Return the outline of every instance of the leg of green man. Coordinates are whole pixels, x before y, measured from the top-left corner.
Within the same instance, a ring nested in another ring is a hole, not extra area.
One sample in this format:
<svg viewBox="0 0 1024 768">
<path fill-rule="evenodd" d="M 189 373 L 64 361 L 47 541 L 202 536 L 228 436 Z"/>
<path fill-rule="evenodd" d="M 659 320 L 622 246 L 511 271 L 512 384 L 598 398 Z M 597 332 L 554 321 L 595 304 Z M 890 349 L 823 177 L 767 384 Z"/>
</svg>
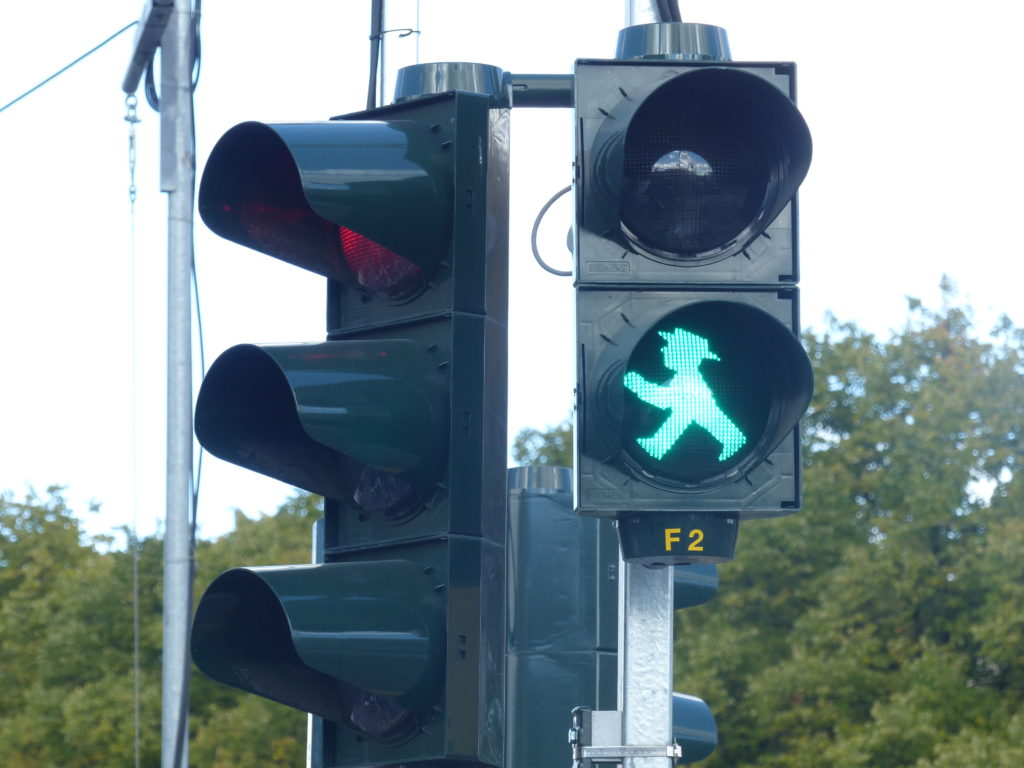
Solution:
<svg viewBox="0 0 1024 768">
<path fill-rule="evenodd" d="M 636 440 L 646 452 L 654 458 L 660 460 L 672 447 L 682 435 L 690 423 L 690 419 L 684 419 L 674 415 L 670 415 L 654 435 L 645 438 L 641 437 Z"/>
</svg>

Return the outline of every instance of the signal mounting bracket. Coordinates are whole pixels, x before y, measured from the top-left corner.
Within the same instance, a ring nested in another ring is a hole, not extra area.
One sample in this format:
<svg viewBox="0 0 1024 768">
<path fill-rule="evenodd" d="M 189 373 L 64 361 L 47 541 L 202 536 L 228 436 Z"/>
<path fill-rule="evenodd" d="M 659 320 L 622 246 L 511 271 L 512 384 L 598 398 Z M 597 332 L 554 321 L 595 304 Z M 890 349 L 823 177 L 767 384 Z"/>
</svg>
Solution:
<svg viewBox="0 0 1024 768">
<path fill-rule="evenodd" d="M 568 734 L 573 756 L 573 768 L 591 768 L 592 763 L 622 763 L 625 758 L 666 758 L 676 760 L 681 759 L 683 755 L 681 746 L 676 743 L 665 745 L 622 745 L 621 729 L 622 719 L 622 711 L 594 711 L 586 707 L 577 707 L 572 710 L 572 725 Z"/>
</svg>

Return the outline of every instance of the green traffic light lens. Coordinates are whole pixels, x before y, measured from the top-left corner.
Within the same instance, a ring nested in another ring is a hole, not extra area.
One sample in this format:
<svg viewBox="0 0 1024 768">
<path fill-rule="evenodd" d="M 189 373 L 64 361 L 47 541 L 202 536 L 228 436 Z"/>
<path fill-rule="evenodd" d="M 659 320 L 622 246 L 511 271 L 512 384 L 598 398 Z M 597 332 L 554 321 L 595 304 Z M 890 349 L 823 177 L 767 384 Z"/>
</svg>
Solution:
<svg viewBox="0 0 1024 768">
<path fill-rule="evenodd" d="M 729 473 L 759 448 L 771 420 L 775 392 L 769 348 L 761 343 L 759 334 L 749 332 L 764 320 L 760 313 L 745 306 L 714 301 L 692 304 L 663 318 L 641 337 L 629 359 L 622 381 L 625 397 L 623 447 L 626 455 L 644 474 L 676 483 L 697 484 Z"/>
</svg>

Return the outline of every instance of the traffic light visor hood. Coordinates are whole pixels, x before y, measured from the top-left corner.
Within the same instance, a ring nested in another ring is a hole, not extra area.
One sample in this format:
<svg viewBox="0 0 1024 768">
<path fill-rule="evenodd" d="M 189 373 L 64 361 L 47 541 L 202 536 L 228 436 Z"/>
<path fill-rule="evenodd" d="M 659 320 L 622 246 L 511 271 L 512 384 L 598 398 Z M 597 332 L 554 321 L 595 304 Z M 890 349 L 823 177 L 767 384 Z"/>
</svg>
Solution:
<svg viewBox="0 0 1024 768">
<path fill-rule="evenodd" d="M 191 633 L 192 656 L 199 668 L 213 679 L 335 721 L 349 724 L 381 741 L 401 741 L 428 716 L 441 693 L 445 635 L 442 600 L 421 568 L 405 560 L 380 561 L 230 569 L 213 581 L 198 604 Z"/>
<path fill-rule="evenodd" d="M 241 123 L 227 132 L 212 150 L 199 189 L 198 210 L 206 225 L 220 236 L 330 278 L 358 282 L 373 293 L 385 282 L 384 293 L 398 293 L 429 276 L 447 254 L 451 240 L 452 174 L 450 153 L 437 131 L 414 121 L 340 121 L 299 124 Z M 400 210 L 405 226 L 395 226 L 395 211 Z"/>
<path fill-rule="evenodd" d="M 392 477 L 428 498 L 448 457 L 438 448 L 449 424 L 443 376 L 431 354 L 409 340 L 386 340 L 272 346 L 240 345 L 230 348 L 215 361 L 204 380 L 195 405 L 195 432 L 200 443 L 215 456 L 326 497 L 350 497 L 361 473 L 374 472 L 377 485 Z"/>
<path fill-rule="evenodd" d="M 810 132 L 789 96 L 765 78 L 737 68 L 701 67 L 673 76 L 654 89 L 633 112 L 622 143 L 620 221 L 624 236 L 638 248 L 660 258 L 704 262 L 739 253 L 767 228 L 793 197 L 808 170 L 811 156 Z"/>
</svg>

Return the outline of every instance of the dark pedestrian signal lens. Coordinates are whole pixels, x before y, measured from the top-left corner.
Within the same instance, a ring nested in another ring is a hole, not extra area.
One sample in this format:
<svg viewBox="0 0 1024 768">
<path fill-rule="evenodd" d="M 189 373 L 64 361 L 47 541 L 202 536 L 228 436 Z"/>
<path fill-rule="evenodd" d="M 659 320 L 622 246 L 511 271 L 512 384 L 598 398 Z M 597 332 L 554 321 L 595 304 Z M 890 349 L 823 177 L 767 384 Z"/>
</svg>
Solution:
<svg viewBox="0 0 1024 768">
<path fill-rule="evenodd" d="M 690 259 L 714 251 L 736 239 L 755 218 L 763 203 L 769 178 L 767 163 L 750 128 L 729 114 L 721 105 L 701 103 L 695 111 L 702 113 L 695 122 L 690 122 L 691 111 L 684 116 L 662 104 L 662 111 L 650 115 L 644 114 L 662 98 L 644 106 L 632 122 L 625 150 L 623 225 L 628 233 L 654 251 Z"/>
<path fill-rule="evenodd" d="M 625 235 L 642 249 L 661 257 L 699 261 L 712 260 L 736 253 L 760 234 L 780 212 L 805 173 L 809 150 L 806 129 L 787 96 L 765 80 L 745 72 L 710 67 L 674 77 L 654 91 L 632 117 L 624 140 L 621 224 Z M 791 130 L 798 122 L 803 131 Z"/>
</svg>

